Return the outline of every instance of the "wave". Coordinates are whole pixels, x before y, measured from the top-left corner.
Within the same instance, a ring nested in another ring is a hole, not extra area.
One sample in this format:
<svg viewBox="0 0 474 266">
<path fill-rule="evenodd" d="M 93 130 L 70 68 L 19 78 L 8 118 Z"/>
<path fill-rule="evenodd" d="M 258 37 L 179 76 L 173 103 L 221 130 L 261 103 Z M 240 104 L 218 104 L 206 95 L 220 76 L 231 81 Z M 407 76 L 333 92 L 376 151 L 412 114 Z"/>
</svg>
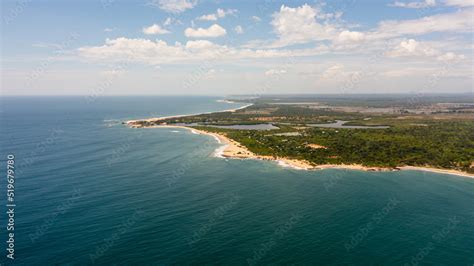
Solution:
<svg viewBox="0 0 474 266">
<path fill-rule="evenodd" d="M 292 165 L 291 165 L 286 162 L 282 160 L 277 160 L 277 162 L 280 167 L 293 169 L 298 170 L 306 170 L 303 168 L 299 167 Z"/>
<path fill-rule="evenodd" d="M 225 149 L 229 146 L 227 145 L 223 145 L 219 147 L 214 151 L 214 157 L 223 158 L 227 158 L 223 156 Z M 220 141 L 219 139 L 219 143 L 221 143 Z"/>
</svg>

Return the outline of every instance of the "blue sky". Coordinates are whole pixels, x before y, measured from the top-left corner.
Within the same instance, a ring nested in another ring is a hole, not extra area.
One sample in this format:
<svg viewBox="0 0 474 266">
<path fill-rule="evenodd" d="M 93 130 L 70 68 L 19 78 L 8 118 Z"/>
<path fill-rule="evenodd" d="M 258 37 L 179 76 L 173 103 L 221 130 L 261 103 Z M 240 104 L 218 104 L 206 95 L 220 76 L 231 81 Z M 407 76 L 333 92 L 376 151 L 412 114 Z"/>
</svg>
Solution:
<svg viewBox="0 0 474 266">
<path fill-rule="evenodd" d="M 283 93 L 330 93 L 473 92 L 473 54 L 474 0 L 430 0 L 366 1 L 359 0 L 307 1 L 141 0 L 132 1 L 114 0 L 58 1 L 2 0 L 2 95 L 65 95 L 198 94 L 213 95 Z"/>
</svg>

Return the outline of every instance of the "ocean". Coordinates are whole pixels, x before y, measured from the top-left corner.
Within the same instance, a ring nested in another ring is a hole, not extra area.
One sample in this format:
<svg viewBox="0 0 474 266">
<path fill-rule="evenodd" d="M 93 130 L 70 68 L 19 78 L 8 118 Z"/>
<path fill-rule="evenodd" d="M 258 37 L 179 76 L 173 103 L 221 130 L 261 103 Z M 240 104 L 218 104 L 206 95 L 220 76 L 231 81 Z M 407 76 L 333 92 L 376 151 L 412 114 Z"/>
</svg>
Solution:
<svg viewBox="0 0 474 266">
<path fill-rule="evenodd" d="M 2 265 L 275 265 L 417 265 L 421 264 L 474 265 L 474 178 L 417 171 L 383 172 L 368 172 L 341 170 L 304 171 L 281 167 L 276 162 L 217 158 L 213 155 L 219 144 L 211 136 L 197 135 L 185 129 L 131 129 L 120 123 L 125 120 L 152 117 L 216 111 L 240 107 L 244 104 L 220 102 L 217 97 L 57 97 L 0 97 L 0 105 L 1 233 Z M 15 173 L 14 260 L 7 259 L 7 158 L 11 153 L 15 158 Z"/>
</svg>

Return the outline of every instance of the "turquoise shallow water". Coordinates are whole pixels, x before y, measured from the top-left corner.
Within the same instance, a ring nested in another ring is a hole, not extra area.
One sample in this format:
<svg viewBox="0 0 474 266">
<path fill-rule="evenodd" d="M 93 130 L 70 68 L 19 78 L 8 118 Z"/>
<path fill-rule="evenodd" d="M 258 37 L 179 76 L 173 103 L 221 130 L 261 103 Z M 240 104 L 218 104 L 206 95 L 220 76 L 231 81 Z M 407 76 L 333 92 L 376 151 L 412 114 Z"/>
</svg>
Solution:
<svg viewBox="0 0 474 266">
<path fill-rule="evenodd" d="M 160 115 L 169 115 L 222 110 L 240 106 L 236 104 L 218 103 L 214 97 L 102 97 L 91 103 L 82 97 L 0 98 L 1 169 L 6 169 L 6 154 L 15 153 L 17 166 L 16 197 L 16 265 L 167 265 L 171 264 L 280 265 L 348 265 L 411 265 L 426 264 L 473 265 L 474 258 L 474 179 L 447 175 L 413 171 L 378 173 L 338 170 L 308 172 L 282 168 L 275 163 L 249 160 L 228 160 L 211 157 L 218 145 L 213 138 L 194 134 L 182 129 L 130 129 L 120 124 L 122 120 Z M 5 212 L 5 192 L 0 190 L 1 206 Z M 1 215 L 2 237 L 4 238 L 6 219 Z M 0 245 L 4 255 L 6 239 L 1 239 Z M 2 190 L 7 183 L 2 172 Z M 2 254 L 1 262 L 11 264 Z"/>
</svg>

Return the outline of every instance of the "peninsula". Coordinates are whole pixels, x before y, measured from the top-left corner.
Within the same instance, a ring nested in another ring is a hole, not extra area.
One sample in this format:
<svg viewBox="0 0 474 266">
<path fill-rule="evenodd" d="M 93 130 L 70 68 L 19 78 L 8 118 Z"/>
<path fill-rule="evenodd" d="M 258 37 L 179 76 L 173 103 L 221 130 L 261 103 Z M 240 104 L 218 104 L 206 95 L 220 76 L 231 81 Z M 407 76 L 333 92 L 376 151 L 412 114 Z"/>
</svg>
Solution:
<svg viewBox="0 0 474 266">
<path fill-rule="evenodd" d="M 390 97 L 391 96 L 355 100 L 336 97 L 285 97 L 238 98 L 230 100 L 252 103 L 239 109 L 210 113 L 181 116 L 164 117 L 127 121 L 127 125 L 134 128 L 175 127 L 188 128 L 196 133 L 210 135 L 225 145 L 217 154 L 223 157 L 245 159 L 276 160 L 280 165 L 299 169 L 310 170 L 336 168 L 371 171 L 423 170 L 474 177 L 474 104 L 461 97 L 455 99 L 439 97 L 419 99 L 414 104 L 412 98 Z"/>
</svg>

